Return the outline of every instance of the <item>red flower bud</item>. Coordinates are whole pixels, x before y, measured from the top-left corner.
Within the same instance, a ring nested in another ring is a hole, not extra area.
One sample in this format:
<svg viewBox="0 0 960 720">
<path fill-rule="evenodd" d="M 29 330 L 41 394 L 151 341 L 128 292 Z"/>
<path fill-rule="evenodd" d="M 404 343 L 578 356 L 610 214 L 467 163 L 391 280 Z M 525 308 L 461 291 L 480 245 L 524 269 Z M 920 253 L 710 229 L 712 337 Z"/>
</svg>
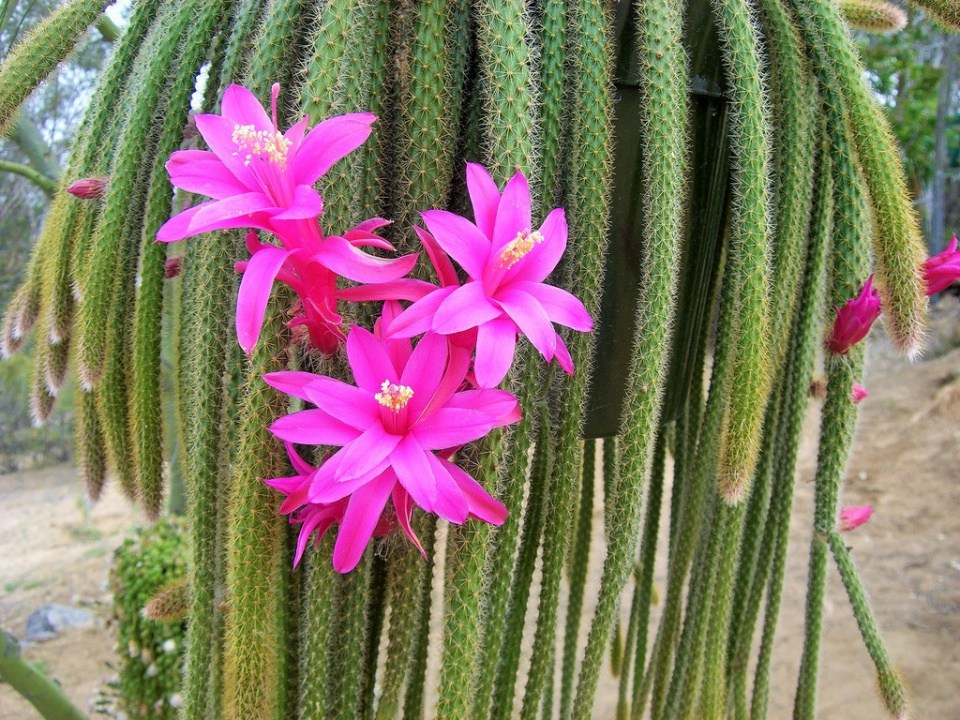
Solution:
<svg viewBox="0 0 960 720">
<path fill-rule="evenodd" d="M 836 307 L 837 314 L 831 335 L 827 343 L 827 347 L 831 353 L 838 355 L 846 354 L 851 347 L 867 335 L 874 321 L 879 317 L 881 310 L 881 303 L 879 295 L 872 286 L 872 274 L 865 283 L 857 297 L 847 301 L 843 307 Z"/>
<path fill-rule="evenodd" d="M 79 198 L 86 199 L 97 199 L 102 197 L 105 193 L 109 178 L 105 177 L 91 177 L 76 180 L 67 187 L 67 192 Z"/>
</svg>

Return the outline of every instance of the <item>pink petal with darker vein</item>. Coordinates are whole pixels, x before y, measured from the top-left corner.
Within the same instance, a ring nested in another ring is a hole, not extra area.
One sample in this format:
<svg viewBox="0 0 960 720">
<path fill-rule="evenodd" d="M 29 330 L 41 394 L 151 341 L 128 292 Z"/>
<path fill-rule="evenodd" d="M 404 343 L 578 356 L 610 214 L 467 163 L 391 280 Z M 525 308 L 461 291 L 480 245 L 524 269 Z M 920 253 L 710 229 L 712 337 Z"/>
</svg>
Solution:
<svg viewBox="0 0 960 720">
<path fill-rule="evenodd" d="M 346 346 L 347 355 L 357 386 L 370 393 L 371 397 L 380 391 L 381 384 L 386 379 L 396 382 L 397 378 L 395 369 L 389 355 L 379 339 L 363 328 L 354 327 L 347 337 Z"/>
<path fill-rule="evenodd" d="M 393 259 L 380 258 L 366 253 L 354 246 L 344 238 L 335 236 L 325 238 L 320 248 L 315 251 L 315 257 L 332 271 L 348 279 L 364 283 L 376 283 L 397 280 L 410 272 L 416 263 L 418 254 L 412 254 Z"/>
<path fill-rule="evenodd" d="M 446 463 L 448 470 L 467 500 L 470 515 L 484 521 L 498 526 L 502 524 L 508 515 L 508 511 L 505 506 L 490 495 L 481 485 L 462 469 L 452 463 Z"/>
<path fill-rule="evenodd" d="M 432 327 L 434 315 L 442 302 L 458 288 L 452 286 L 437 289 L 433 291 L 414 303 L 405 310 L 393 321 L 387 329 L 387 336 L 391 338 L 409 338 L 429 331 Z"/>
<path fill-rule="evenodd" d="M 449 464 L 438 459 L 432 454 L 427 455 L 437 485 L 437 498 L 434 507 L 434 512 L 440 517 L 450 522 L 461 524 L 466 521 L 469 510 L 467 501 L 460 489 L 448 470 Z"/>
<path fill-rule="evenodd" d="M 366 474 L 383 462 L 389 459 L 391 453 L 400 441 L 402 437 L 386 432 L 380 423 L 374 423 L 360 434 L 357 438 L 344 447 L 340 454 L 340 463 L 336 470 L 334 477 L 339 482 L 348 481 Z"/>
<path fill-rule="evenodd" d="M 237 84 L 231 84 L 225 92 L 221 102 L 222 116 L 237 124 L 253 125 L 258 130 L 270 131 L 274 129 L 272 120 L 267 114 L 263 107 L 250 90 Z"/>
<path fill-rule="evenodd" d="M 165 165 L 173 185 L 187 191 L 218 199 L 249 192 L 250 188 L 240 182 L 213 152 L 198 150 L 175 151 Z"/>
<path fill-rule="evenodd" d="M 593 330 L 593 321 L 583 304 L 572 294 L 560 288 L 542 283 L 526 282 L 521 282 L 514 285 L 510 289 L 522 291 L 534 297 L 543 307 L 551 321 L 578 331 L 587 332 Z"/>
</svg>

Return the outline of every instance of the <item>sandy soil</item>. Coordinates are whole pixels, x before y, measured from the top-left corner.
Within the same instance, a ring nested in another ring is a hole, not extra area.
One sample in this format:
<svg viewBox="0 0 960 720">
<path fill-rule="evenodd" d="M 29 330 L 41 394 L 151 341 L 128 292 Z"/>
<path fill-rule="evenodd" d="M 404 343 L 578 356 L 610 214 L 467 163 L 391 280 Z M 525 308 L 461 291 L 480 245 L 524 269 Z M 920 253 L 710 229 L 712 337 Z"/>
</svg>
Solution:
<svg viewBox="0 0 960 720">
<path fill-rule="evenodd" d="M 914 717 L 960 720 L 960 435 L 960 348 L 911 366 L 894 355 L 882 337 L 874 341 L 865 384 L 872 394 L 865 402 L 856 450 L 849 468 L 844 504 L 873 504 L 876 513 L 870 523 L 847 536 L 890 650 L 910 687 Z M 59 602 L 87 608 L 100 619 L 96 628 L 69 631 L 54 640 L 25 647 L 26 657 L 41 662 L 83 709 L 111 674 L 112 639 L 105 625 L 109 601 L 106 581 L 111 554 L 131 526 L 145 521 L 112 487 L 100 503 L 88 508 L 79 479 L 69 466 L 0 476 L 0 626 L 22 637 L 27 615 L 45 602 Z M 819 713 L 823 719 L 868 720 L 885 717 L 876 692 L 870 660 L 861 642 L 842 587 L 832 568 L 826 608 Z M 795 517 L 774 674 L 772 718 L 789 718 L 801 640 L 816 434 L 815 412 L 811 412 L 806 433 L 794 512 Z M 0 720 L 27 720 L 38 715 L 7 686 L 0 686 Z M 616 687 L 608 678 L 601 686 L 597 717 L 608 717 L 615 700 Z"/>
</svg>

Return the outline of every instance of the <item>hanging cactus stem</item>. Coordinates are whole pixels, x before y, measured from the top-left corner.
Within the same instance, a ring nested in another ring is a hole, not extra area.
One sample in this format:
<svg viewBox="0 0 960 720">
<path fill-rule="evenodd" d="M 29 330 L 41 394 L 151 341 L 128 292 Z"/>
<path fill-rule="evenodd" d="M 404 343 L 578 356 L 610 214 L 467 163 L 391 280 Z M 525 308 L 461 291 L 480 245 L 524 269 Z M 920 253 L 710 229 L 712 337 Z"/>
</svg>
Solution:
<svg viewBox="0 0 960 720">
<path fill-rule="evenodd" d="M 585 720 L 596 715 L 602 678 L 612 659 L 618 719 L 762 719 L 769 713 L 771 664 L 785 581 L 795 475 L 811 376 L 821 354 L 828 378 L 819 439 L 803 648 L 793 709 L 796 720 L 816 718 L 818 678 L 833 659 L 821 657 L 825 588 L 835 564 L 892 716 L 907 717 L 906 693 L 836 524 L 859 411 L 849 392 L 862 378 L 865 334 L 880 312 L 895 343 L 909 355 L 919 351 L 926 314 L 924 267 L 950 281 L 944 258 L 924 262 L 920 232 L 889 123 L 869 92 L 847 24 L 892 33 L 906 17 L 884 0 L 435 1 L 136 0 L 86 111 L 62 174 L 6 163 L 49 193 L 51 203 L 24 278 L 11 297 L 0 330 L 2 355 L 33 348 L 30 400 L 36 422 L 47 421 L 74 376 L 77 458 L 91 500 L 112 480 L 161 527 L 179 486 L 189 539 L 186 574 L 150 589 L 147 616 L 186 624 L 182 718 L 537 719 Z M 22 37 L 0 66 L 0 132 L 11 129 L 29 95 L 103 15 L 103 1 L 69 0 Z M 947 0 L 917 0 L 926 12 L 956 27 L 958 14 Z"/>
</svg>

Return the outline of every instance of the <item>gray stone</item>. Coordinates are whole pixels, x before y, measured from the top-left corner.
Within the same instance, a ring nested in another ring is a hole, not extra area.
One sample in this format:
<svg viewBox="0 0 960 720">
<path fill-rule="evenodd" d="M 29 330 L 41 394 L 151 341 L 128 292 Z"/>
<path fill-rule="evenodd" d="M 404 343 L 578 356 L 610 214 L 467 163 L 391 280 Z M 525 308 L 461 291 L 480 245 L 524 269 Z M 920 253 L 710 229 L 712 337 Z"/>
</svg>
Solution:
<svg viewBox="0 0 960 720">
<path fill-rule="evenodd" d="M 49 604 L 41 607 L 32 613 L 27 619 L 25 640 L 33 642 L 51 639 L 57 636 L 67 629 L 93 626 L 95 622 L 94 616 L 86 610 L 58 604 Z"/>
</svg>

